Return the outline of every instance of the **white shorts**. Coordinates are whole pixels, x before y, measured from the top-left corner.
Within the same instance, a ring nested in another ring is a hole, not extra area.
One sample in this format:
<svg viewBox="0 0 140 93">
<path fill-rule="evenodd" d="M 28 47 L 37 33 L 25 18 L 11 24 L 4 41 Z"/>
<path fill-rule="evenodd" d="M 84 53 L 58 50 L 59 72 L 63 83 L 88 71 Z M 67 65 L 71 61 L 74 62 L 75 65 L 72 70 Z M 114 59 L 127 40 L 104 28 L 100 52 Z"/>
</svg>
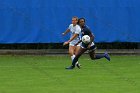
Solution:
<svg viewBox="0 0 140 93">
<path fill-rule="evenodd" d="M 70 42 L 69 45 L 70 46 L 75 46 L 75 44 L 79 41 L 76 40 L 74 40 Z M 80 43 L 76 46 L 81 46 L 81 43 Z"/>
</svg>

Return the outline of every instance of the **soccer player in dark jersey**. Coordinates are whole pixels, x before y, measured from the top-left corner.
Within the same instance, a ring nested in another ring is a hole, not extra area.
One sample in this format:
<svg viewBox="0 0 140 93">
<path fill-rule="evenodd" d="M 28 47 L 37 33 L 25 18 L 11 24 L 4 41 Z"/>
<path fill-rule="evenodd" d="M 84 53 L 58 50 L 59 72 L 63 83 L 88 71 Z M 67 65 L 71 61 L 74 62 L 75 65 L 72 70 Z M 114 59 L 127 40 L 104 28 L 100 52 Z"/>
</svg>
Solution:
<svg viewBox="0 0 140 93">
<path fill-rule="evenodd" d="M 103 54 L 95 54 L 95 51 L 96 47 L 94 43 L 94 36 L 88 26 L 85 25 L 85 19 L 84 18 L 80 18 L 78 22 L 81 28 L 82 36 L 86 35 L 90 36 L 91 41 L 89 41 L 91 42 L 87 44 L 83 43 L 81 39 L 76 45 L 81 42 L 82 42 L 80 49 L 79 50 L 75 56 L 75 57 L 72 62 L 72 65 L 71 66 L 66 68 L 67 69 L 71 69 L 75 68 L 75 65 L 81 55 L 88 50 L 89 50 L 89 54 L 91 59 L 93 60 L 97 59 L 106 58 L 109 62 L 110 60 L 110 58 L 107 52 L 106 52 Z"/>
</svg>

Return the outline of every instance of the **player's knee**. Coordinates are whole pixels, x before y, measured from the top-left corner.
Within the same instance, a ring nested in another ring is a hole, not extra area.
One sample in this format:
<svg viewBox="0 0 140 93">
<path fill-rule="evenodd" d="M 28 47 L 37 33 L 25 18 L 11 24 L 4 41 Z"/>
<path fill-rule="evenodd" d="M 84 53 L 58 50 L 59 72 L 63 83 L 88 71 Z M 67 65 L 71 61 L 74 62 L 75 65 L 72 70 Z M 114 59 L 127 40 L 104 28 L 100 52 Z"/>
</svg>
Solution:
<svg viewBox="0 0 140 93">
<path fill-rule="evenodd" d="M 75 54 L 71 51 L 69 51 L 69 55 L 71 56 Z"/>
</svg>

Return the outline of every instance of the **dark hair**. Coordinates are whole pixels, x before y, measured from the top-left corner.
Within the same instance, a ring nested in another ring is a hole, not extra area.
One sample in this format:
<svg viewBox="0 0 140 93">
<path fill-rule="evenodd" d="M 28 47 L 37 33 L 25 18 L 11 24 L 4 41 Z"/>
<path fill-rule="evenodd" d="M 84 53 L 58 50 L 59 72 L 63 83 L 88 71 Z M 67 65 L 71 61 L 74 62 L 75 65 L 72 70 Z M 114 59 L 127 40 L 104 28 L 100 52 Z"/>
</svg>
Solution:
<svg viewBox="0 0 140 93">
<path fill-rule="evenodd" d="M 80 18 L 79 17 L 77 25 L 78 23 L 79 25 L 80 20 L 82 20 L 83 19 L 85 23 L 85 20 L 86 22 L 85 18 Z"/>
</svg>

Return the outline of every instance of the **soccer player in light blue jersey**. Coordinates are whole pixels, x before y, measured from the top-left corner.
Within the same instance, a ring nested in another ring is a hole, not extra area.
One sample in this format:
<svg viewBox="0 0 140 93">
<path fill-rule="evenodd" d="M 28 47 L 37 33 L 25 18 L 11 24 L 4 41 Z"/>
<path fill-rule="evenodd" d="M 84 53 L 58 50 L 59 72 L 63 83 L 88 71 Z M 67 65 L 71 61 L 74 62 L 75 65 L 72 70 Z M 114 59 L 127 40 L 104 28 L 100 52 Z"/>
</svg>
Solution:
<svg viewBox="0 0 140 93">
<path fill-rule="evenodd" d="M 75 55 L 79 49 L 80 48 L 80 44 L 75 46 L 75 45 L 80 39 L 81 28 L 80 27 L 77 23 L 78 21 L 78 17 L 74 16 L 73 18 L 72 16 L 72 24 L 70 24 L 67 30 L 63 33 L 62 34 L 62 35 L 66 35 L 69 31 L 71 35 L 69 40 L 63 43 L 65 44 L 63 44 L 64 46 L 69 44 L 69 55 L 71 56 L 71 60 L 73 60 L 75 56 Z M 80 67 L 80 63 L 79 65 L 77 60 L 76 65 L 79 69 Z"/>
</svg>

